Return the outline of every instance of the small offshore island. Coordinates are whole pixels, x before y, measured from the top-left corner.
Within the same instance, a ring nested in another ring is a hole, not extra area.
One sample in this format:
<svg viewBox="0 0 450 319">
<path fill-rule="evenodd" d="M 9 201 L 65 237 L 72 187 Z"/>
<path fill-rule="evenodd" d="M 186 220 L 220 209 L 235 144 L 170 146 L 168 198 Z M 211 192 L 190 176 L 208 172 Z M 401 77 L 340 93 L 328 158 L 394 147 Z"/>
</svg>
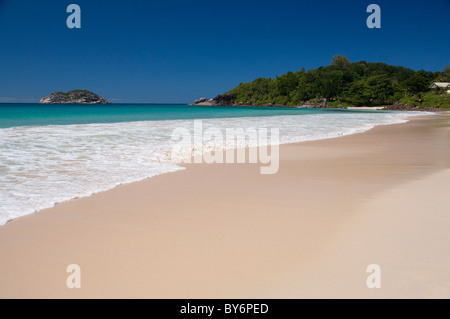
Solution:
<svg viewBox="0 0 450 319">
<path fill-rule="evenodd" d="M 90 91 L 86 90 L 73 90 L 65 93 L 63 92 L 54 92 L 49 95 L 42 98 L 39 103 L 44 104 L 110 104 L 111 102 L 104 98 Z"/>
</svg>

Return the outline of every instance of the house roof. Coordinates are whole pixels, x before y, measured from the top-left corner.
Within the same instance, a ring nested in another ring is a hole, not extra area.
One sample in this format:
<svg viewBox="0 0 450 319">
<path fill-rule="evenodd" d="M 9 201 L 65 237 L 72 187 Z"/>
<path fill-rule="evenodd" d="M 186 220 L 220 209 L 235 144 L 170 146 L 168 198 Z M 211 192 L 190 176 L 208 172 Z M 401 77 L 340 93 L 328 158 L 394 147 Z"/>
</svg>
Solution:
<svg viewBox="0 0 450 319">
<path fill-rule="evenodd" d="M 450 82 L 434 82 L 430 87 L 436 86 L 439 87 L 445 88 L 450 86 Z"/>
</svg>

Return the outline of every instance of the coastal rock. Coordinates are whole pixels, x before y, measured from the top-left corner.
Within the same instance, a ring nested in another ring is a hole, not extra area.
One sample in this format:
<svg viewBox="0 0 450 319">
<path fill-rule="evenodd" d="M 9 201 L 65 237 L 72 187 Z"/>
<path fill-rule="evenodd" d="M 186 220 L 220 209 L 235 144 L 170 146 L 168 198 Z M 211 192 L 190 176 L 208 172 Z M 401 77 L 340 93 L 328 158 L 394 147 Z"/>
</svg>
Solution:
<svg viewBox="0 0 450 319">
<path fill-rule="evenodd" d="M 417 109 L 416 107 L 411 105 L 403 104 L 399 102 L 397 102 L 392 105 L 387 106 L 385 109 L 387 110 L 404 111 L 409 111 Z"/>
<path fill-rule="evenodd" d="M 236 104 L 236 94 L 226 94 L 222 95 L 219 95 L 212 99 L 202 98 L 194 101 L 196 102 L 192 105 L 196 105 L 217 106 L 237 106 L 238 104 L 237 102 Z M 239 104 L 240 105 L 243 105 L 241 104 L 243 103 Z"/>
<path fill-rule="evenodd" d="M 268 103 L 264 104 L 248 103 L 244 103 L 240 101 L 236 101 L 238 96 L 235 94 L 222 94 L 224 95 L 219 95 L 212 99 L 200 98 L 202 99 L 195 100 L 195 103 L 190 105 L 216 106 L 253 106 L 276 107 L 290 107 L 313 108 L 346 108 L 341 105 L 331 107 L 327 105 L 327 99 L 317 99 L 314 103 L 309 101 L 300 104 L 296 106 L 290 106 L 283 104 L 276 104 Z"/>
<path fill-rule="evenodd" d="M 43 97 L 40 101 L 40 103 L 45 104 L 110 104 L 111 102 L 104 98 L 90 91 L 86 90 L 74 90 L 65 93 L 63 92 L 54 92 L 47 96 Z"/>
<path fill-rule="evenodd" d="M 386 105 L 385 110 L 398 111 L 416 111 L 437 112 L 442 112 L 448 110 L 444 108 L 439 108 L 439 106 L 435 107 L 420 107 L 412 105 L 406 104 L 402 104 L 401 102 L 397 102 L 392 105 L 387 106 Z"/>
<path fill-rule="evenodd" d="M 213 100 L 216 105 L 229 106 L 234 106 L 236 105 L 236 101 L 237 95 L 235 94 L 223 94 L 225 95 L 220 95 L 216 96 Z"/>
</svg>

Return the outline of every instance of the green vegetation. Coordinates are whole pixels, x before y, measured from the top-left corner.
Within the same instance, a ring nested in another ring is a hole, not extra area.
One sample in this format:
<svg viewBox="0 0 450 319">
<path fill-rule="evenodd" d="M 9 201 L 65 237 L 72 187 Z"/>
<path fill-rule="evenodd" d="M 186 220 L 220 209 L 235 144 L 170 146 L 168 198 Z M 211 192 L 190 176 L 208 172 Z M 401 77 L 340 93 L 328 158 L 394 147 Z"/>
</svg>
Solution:
<svg viewBox="0 0 450 319">
<path fill-rule="evenodd" d="M 418 93 L 417 95 L 409 96 L 402 98 L 401 101 L 402 104 L 409 105 L 417 107 L 432 108 L 450 108 L 450 95 L 443 90 L 438 90 L 436 91 L 432 91 L 424 93 Z"/>
<path fill-rule="evenodd" d="M 316 104 L 326 100 L 328 106 L 348 105 L 361 106 L 375 106 L 388 105 L 400 101 L 405 104 L 427 107 L 449 107 L 449 95 L 443 90 L 439 90 L 430 92 L 429 87 L 434 81 L 445 82 L 450 82 L 450 65 L 442 72 L 415 71 L 401 66 L 394 66 L 383 63 L 370 63 L 365 61 L 350 63 L 346 56 L 337 55 L 333 58 L 331 65 L 305 71 L 304 67 L 299 71 L 286 73 L 275 78 L 259 78 L 249 83 L 243 83 L 224 94 L 231 94 L 236 96 L 236 103 L 255 105 L 271 104 L 278 105 L 299 105 L 306 102 Z"/>
<path fill-rule="evenodd" d="M 77 89 L 76 90 L 72 90 L 67 92 L 55 92 L 53 93 L 67 96 L 75 94 L 82 94 L 91 93 L 91 92 L 87 90 L 83 90 Z"/>
</svg>

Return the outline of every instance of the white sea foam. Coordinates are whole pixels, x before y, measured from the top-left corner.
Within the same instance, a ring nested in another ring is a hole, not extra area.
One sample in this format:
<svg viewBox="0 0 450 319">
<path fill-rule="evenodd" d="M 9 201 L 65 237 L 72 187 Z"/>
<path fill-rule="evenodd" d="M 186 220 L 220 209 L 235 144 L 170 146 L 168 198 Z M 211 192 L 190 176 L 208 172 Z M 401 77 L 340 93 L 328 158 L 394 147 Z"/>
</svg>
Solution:
<svg viewBox="0 0 450 319">
<path fill-rule="evenodd" d="M 172 131 L 176 128 L 185 128 L 193 132 L 193 120 L 171 120 L 167 121 L 150 121 L 119 123 L 17 127 L 0 129 L 0 226 L 9 220 L 51 207 L 56 203 L 110 189 L 120 184 L 133 182 L 161 174 L 183 169 L 170 161 L 170 153 L 175 142 L 171 140 Z M 280 128 L 280 144 L 336 137 L 365 131 L 375 126 L 405 122 L 408 114 L 402 113 L 337 112 L 331 113 L 300 115 L 213 119 L 203 120 L 203 128 L 218 127 L 225 132 L 225 128 Z M 218 143 L 210 145 L 202 151 L 227 148 L 228 146 Z M 194 148 L 179 156 L 185 157 L 197 154 Z M 248 144 L 239 146 L 253 146 Z"/>
</svg>

